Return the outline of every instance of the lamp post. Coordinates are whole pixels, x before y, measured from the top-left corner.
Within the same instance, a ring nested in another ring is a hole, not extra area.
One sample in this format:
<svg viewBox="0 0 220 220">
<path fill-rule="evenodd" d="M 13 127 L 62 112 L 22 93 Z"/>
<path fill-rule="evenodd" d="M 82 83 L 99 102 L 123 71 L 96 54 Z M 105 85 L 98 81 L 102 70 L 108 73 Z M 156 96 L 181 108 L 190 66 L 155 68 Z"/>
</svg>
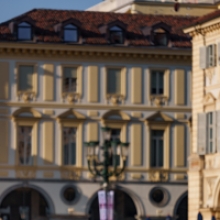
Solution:
<svg viewBox="0 0 220 220">
<path fill-rule="evenodd" d="M 111 129 L 107 127 L 103 127 L 102 130 L 104 141 L 102 146 L 99 146 L 99 142 L 89 141 L 91 142 L 85 142 L 85 146 L 87 147 L 87 156 L 88 168 L 90 172 L 93 176 L 97 176 L 102 177 L 103 181 L 103 187 L 105 191 L 106 195 L 106 201 L 107 199 L 107 195 L 109 184 L 109 178 L 112 176 L 119 176 L 124 170 L 126 166 L 126 163 L 129 143 L 122 143 L 119 139 L 115 138 L 111 138 Z M 122 162 L 122 166 L 120 166 L 120 162 Z M 106 220 L 109 218 L 107 217 L 106 216 Z"/>
<path fill-rule="evenodd" d="M 85 146 L 87 147 L 87 157 L 88 167 L 91 174 L 95 176 L 99 176 L 103 178 L 103 186 L 105 187 L 109 185 L 109 178 L 112 176 L 119 176 L 124 171 L 126 164 L 127 155 L 129 143 L 124 143 L 119 140 L 120 139 L 115 138 L 111 138 L 111 129 L 107 127 L 102 128 L 102 129 L 104 140 L 103 146 L 99 146 L 99 142 L 95 142 L 93 141 L 89 142 L 85 142 Z M 122 161 L 122 166 L 119 167 L 120 161 Z"/>
</svg>

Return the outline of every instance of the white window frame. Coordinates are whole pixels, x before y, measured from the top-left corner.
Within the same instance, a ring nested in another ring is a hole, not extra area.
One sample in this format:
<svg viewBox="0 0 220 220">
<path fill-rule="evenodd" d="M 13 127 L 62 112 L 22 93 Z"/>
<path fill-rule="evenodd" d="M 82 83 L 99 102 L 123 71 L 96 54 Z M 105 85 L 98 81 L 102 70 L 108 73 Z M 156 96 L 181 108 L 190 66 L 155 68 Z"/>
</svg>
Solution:
<svg viewBox="0 0 220 220">
<path fill-rule="evenodd" d="M 209 154 L 214 153 L 214 130 L 215 132 L 213 117 L 213 112 L 208 112 L 207 115 L 207 142 L 208 152 Z"/>
<path fill-rule="evenodd" d="M 208 45 L 207 48 L 207 53 L 208 65 L 209 69 L 211 67 L 215 67 L 216 65 L 216 44 L 211 44 L 213 45 Z"/>
</svg>

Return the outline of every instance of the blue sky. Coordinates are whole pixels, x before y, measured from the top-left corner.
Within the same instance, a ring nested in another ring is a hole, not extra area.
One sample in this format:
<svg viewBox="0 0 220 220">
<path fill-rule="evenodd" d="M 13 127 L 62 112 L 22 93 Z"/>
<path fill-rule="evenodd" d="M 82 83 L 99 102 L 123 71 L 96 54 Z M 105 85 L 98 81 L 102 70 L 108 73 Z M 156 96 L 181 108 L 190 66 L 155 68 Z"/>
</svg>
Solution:
<svg viewBox="0 0 220 220">
<path fill-rule="evenodd" d="M 3 22 L 23 13 L 30 10 L 34 8 L 45 8 L 58 9 L 79 10 L 84 10 L 89 7 L 102 1 L 103 0 L 0 0 L 0 22 Z"/>
</svg>

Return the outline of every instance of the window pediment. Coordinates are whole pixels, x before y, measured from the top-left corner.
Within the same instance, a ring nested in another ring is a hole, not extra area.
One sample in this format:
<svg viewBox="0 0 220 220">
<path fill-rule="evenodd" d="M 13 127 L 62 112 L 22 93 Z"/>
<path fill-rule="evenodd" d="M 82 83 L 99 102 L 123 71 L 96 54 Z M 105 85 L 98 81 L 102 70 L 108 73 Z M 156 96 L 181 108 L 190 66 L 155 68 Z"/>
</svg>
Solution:
<svg viewBox="0 0 220 220">
<path fill-rule="evenodd" d="M 12 114 L 12 116 L 14 119 L 21 118 L 33 118 L 38 119 L 42 118 L 42 114 L 38 111 L 34 109 L 30 108 L 21 108 L 17 110 Z"/>
<path fill-rule="evenodd" d="M 206 94 L 206 96 L 204 98 L 204 103 L 205 105 L 210 104 L 214 104 L 216 100 L 216 99 L 213 95 L 212 93 L 210 93 Z"/>
<path fill-rule="evenodd" d="M 146 121 L 149 122 L 165 122 L 169 123 L 174 121 L 171 117 L 163 113 L 159 112 L 156 113 L 146 118 Z"/>
<path fill-rule="evenodd" d="M 153 30 L 161 29 L 167 32 L 170 32 L 171 30 L 171 26 L 170 26 L 163 22 L 158 22 L 160 23 L 157 23 L 152 26 L 152 30 L 155 31 Z"/>
<path fill-rule="evenodd" d="M 72 109 L 69 110 L 61 114 L 56 118 L 59 120 L 83 120 L 87 118 L 82 114 Z"/>
<path fill-rule="evenodd" d="M 130 116 L 126 113 L 118 110 L 112 110 L 110 111 L 109 111 L 102 116 L 102 119 L 105 120 L 130 120 Z"/>
</svg>

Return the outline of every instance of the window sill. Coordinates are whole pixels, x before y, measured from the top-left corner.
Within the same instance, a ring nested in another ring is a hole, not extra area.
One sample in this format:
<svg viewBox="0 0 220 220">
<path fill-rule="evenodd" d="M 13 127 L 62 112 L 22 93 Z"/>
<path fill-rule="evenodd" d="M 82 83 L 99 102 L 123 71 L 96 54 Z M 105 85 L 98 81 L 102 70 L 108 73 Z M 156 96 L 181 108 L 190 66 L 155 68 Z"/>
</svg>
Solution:
<svg viewBox="0 0 220 220">
<path fill-rule="evenodd" d="M 119 103 L 123 104 L 125 100 L 125 96 L 120 94 L 107 94 L 106 97 L 108 104 L 110 102 L 114 105 L 121 104 Z"/>
<path fill-rule="evenodd" d="M 75 92 L 64 92 L 63 91 L 62 96 L 64 102 L 67 101 L 68 103 L 79 102 L 80 102 L 81 95 L 79 93 Z"/>
<path fill-rule="evenodd" d="M 150 97 L 151 103 L 158 107 L 162 106 L 163 105 L 167 105 L 168 98 L 167 96 L 162 94 L 163 95 L 159 95 L 155 94 L 156 95 L 151 94 Z"/>
<path fill-rule="evenodd" d="M 30 101 L 34 101 L 36 98 L 36 92 L 32 91 L 19 91 L 17 92 L 18 100 L 22 100 L 26 102 Z"/>
</svg>

